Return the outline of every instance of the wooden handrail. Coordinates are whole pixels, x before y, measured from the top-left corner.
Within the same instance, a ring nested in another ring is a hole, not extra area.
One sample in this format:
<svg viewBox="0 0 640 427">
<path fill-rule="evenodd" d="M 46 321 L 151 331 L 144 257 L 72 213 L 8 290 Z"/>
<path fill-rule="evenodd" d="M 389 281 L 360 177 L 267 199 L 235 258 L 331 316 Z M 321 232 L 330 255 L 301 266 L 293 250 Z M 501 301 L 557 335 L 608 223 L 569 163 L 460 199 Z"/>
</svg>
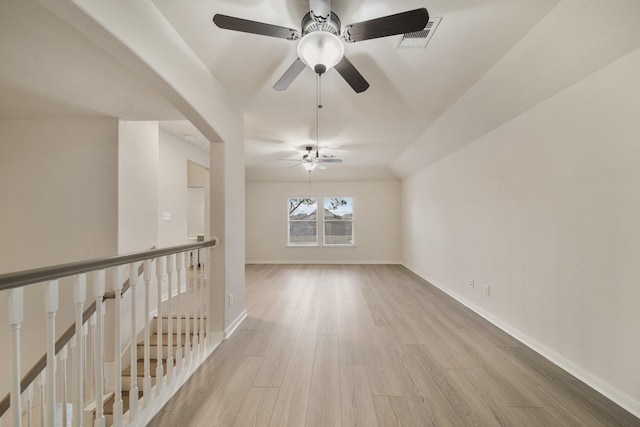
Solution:
<svg viewBox="0 0 640 427">
<path fill-rule="evenodd" d="M 168 255 L 180 252 L 208 247 L 216 247 L 218 242 L 217 236 L 208 241 L 146 251 L 130 254 L 64 264 L 5 274 L 0 275 L 0 291 L 19 287 L 31 284 L 52 280 L 83 273 L 129 263 L 151 259 L 161 256 Z"/>
<path fill-rule="evenodd" d="M 208 247 L 216 247 L 219 240 L 215 237 L 209 241 L 160 249 L 153 249 L 143 252 L 106 258 L 67 264 L 0 275 L 0 290 L 9 289 L 34 283 L 66 277 L 71 275 L 84 273 L 95 270 L 135 262 L 186 251 Z M 44 354 L 21 380 L 20 388 L 22 394 L 46 367 L 48 355 Z M 75 322 L 70 326 L 55 343 L 55 355 L 75 336 Z M 82 324 L 86 323 L 96 311 L 96 304 L 94 300 L 83 313 Z M 10 407 L 10 392 L 0 402 L 0 419 Z M 128 278 L 123 284 L 122 295 L 130 288 L 130 282 Z M 103 300 L 115 298 L 115 294 L 111 292 L 104 295 Z M 138 278 L 143 272 L 145 267 L 141 264 L 138 268 Z"/>
</svg>

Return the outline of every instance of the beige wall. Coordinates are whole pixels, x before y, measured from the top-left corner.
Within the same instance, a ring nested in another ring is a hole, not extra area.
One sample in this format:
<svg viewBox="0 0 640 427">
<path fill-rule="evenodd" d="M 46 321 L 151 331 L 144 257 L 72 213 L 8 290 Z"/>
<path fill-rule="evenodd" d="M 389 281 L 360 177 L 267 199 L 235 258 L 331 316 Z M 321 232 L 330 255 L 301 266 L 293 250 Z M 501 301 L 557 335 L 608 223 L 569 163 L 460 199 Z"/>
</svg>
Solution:
<svg viewBox="0 0 640 427">
<path fill-rule="evenodd" d="M 244 272 L 244 173 L 242 115 L 226 92 L 170 25 L 160 15 L 151 2 L 138 3 L 135 8 L 123 9 L 119 3 L 89 3 L 81 1 L 47 3 L 53 12 L 115 58 L 165 97 L 211 141 L 223 140 L 231 145 L 224 160 L 226 168 L 224 176 L 225 196 L 219 207 L 225 212 L 222 220 L 225 243 L 231 252 L 219 269 L 224 272 L 223 280 L 215 283 L 213 297 L 223 294 L 218 303 L 224 306 L 224 293 L 227 286 L 236 293 L 236 303 L 232 310 L 218 310 L 213 313 L 223 320 L 215 320 L 220 327 L 243 311 Z M 44 212 L 44 221 L 25 233 L 6 226 L 1 229 L 3 240 L 5 233 L 19 233 L 25 246 L 34 242 L 33 233 L 54 245 L 74 245 L 74 251 L 31 253 L 10 254 L 13 258 L 3 258 L 0 268 L 21 269 L 20 261 L 30 256 L 46 264 L 112 254 L 117 251 L 118 189 L 118 122 L 108 118 L 109 130 L 71 126 L 77 134 L 63 126 L 59 129 L 28 123 L 0 131 L 2 147 L 0 178 L 7 178 L 6 164 L 15 147 L 3 145 L 7 141 L 20 141 L 22 133 L 38 135 L 39 141 L 51 141 L 49 145 L 41 144 L 36 154 L 44 154 L 41 162 L 52 168 L 61 166 L 56 156 L 65 155 L 70 159 L 79 159 L 83 169 L 55 171 L 62 178 L 69 178 L 69 186 L 53 186 L 50 193 L 37 191 L 36 210 L 26 213 L 31 216 Z M 5 218 L 5 202 L 19 187 L 12 182 L 0 187 L 3 205 L 1 222 L 4 226 L 19 218 Z M 158 230 L 158 245 L 175 240 L 171 230 Z M 83 247 L 68 236 L 67 227 L 73 227 L 87 247 Z M 30 296 L 26 296 L 27 311 L 38 310 Z M 73 193 L 84 197 L 69 197 L 59 188 L 71 188 Z M 4 390 L 5 373 L 0 371 L 0 391 Z M 103 187 L 93 184 L 107 178 L 112 179 Z M 216 223 L 212 220 L 205 224 L 205 234 Z M 164 206 L 164 198 L 159 194 L 160 215 Z M 33 363 L 25 358 L 23 365 L 27 370 Z M 111 143 L 107 149 L 99 143 L 106 139 Z M 37 358 L 44 352 L 38 350 L 31 353 Z M 13 181 L 24 178 L 19 174 L 12 177 Z M 101 218 L 109 218 L 109 224 L 100 222 Z M 55 177 L 50 182 L 57 183 L 59 178 Z M 0 303 L 5 307 L 4 294 Z M 10 253 L 3 248 L 1 255 Z M 7 368 L 9 363 L 0 363 Z M 85 187 L 92 187 L 89 193 Z"/>
<path fill-rule="evenodd" d="M 188 183 L 188 163 L 193 162 L 205 168 L 209 168 L 209 154 L 198 149 L 186 142 L 163 130 L 160 130 L 159 168 L 158 183 L 158 210 L 157 215 L 158 233 L 158 247 L 165 247 L 188 243 L 188 208 L 189 204 Z M 163 213 L 171 213 L 171 220 L 163 219 Z"/>
<path fill-rule="evenodd" d="M 439 162 L 403 181 L 403 260 L 406 265 L 633 412 L 640 416 L 640 342 L 636 339 L 640 316 L 640 167 L 640 127 L 637 120 L 640 109 L 640 50 L 636 50 Z M 484 296 L 483 286 L 490 285 L 490 296 Z M 475 288 L 468 285 L 470 279 L 475 279 Z"/>
<path fill-rule="evenodd" d="M 55 264 L 114 255 L 117 249 L 117 157 L 118 121 L 113 119 L 68 119 L 64 120 L 38 120 L 0 121 L 0 273 L 32 268 Z M 22 375 L 45 353 L 44 327 L 46 323 L 43 307 L 44 293 L 43 287 L 29 286 L 25 288 L 25 320 L 21 327 Z M 58 336 L 72 322 L 73 314 L 70 283 L 60 281 L 60 310 L 56 323 Z M 6 352 L 2 352 L 0 367 L 0 396 L 9 391 L 10 365 Z M 0 330 L 0 343 L 9 342 L 8 328 L 3 326 Z M 6 292 L 0 294 L 0 312 L 6 313 Z"/>
<path fill-rule="evenodd" d="M 158 128 L 158 122 L 134 122 L 120 121 L 119 159 L 119 223 L 118 232 L 120 253 L 127 253 L 149 249 L 153 246 L 164 247 L 188 243 L 188 215 L 189 197 L 188 188 L 189 164 L 199 166 L 201 174 L 206 175 L 210 160 L 208 154 L 167 132 Z M 163 213 L 169 213 L 171 218 L 163 220 Z M 208 182 L 200 178 L 200 182 L 208 187 Z"/>
<path fill-rule="evenodd" d="M 400 263 L 400 228 L 401 186 L 399 181 L 383 181 L 381 182 L 354 182 L 284 183 L 246 183 L 246 250 L 248 263 L 262 263 L 266 262 L 285 263 Z M 355 247 L 287 247 L 287 198 L 306 195 L 319 196 L 354 196 L 354 219 Z"/>
<path fill-rule="evenodd" d="M 146 250 L 157 245 L 158 209 L 158 189 L 159 137 L 158 122 L 152 121 L 119 121 L 119 141 L 118 154 L 119 158 L 118 173 L 119 180 L 118 191 L 118 252 L 122 254 Z"/>
<path fill-rule="evenodd" d="M 71 119 L 67 120 L 34 120 L 0 121 L 0 198 L 2 205 L 0 212 L 0 273 L 109 255 L 116 252 L 117 202 L 117 156 L 118 122 L 113 119 Z"/>
</svg>

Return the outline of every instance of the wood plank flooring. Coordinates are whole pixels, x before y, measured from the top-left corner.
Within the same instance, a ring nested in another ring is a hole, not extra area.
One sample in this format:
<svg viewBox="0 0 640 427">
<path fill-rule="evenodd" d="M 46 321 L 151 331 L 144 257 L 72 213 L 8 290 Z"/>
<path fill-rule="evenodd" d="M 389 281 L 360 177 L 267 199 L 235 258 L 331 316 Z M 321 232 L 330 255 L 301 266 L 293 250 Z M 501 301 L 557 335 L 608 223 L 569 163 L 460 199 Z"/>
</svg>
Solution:
<svg viewBox="0 0 640 427">
<path fill-rule="evenodd" d="M 391 265 L 249 265 L 246 269 L 246 296 L 248 317 L 230 339 L 223 343 L 152 421 L 152 426 L 465 426 L 640 426 L 640 420 L 597 393 L 401 266 Z"/>
</svg>

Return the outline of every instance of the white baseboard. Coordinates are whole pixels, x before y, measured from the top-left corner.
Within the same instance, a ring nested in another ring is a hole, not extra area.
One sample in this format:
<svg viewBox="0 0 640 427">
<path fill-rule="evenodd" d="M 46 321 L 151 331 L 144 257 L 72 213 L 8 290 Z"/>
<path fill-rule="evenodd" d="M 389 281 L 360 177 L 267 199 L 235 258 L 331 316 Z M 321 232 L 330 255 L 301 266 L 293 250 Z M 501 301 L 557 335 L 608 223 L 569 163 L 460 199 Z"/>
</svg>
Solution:
<svg viewBox="0 0 640 427">
<path fill-rule="evenodd" d="M 333 259 L 329 260 L 246 260 L 244 264 L 290 264 L 294 265 L 315 264 L 340 265 L 356 265 L 360 264 L 367 265 L 390 265 L 388 264 L 398 265 L 403 264 L 398 260 L 338 260 Z"/>
<path fill-rule="evenodd" d="M 640 403 L 628 395 L 609 384 L 558 353 L 554 350 L 541 343 L 514 327 L 500 319 L 468 300 L 458 294 L 443 284 L 425 274 L 422 274 L 410 266 L 403 263 L 402 265 L 414 273 L 476 313 L 528 347 L 544 357 L 552 363 L 563 369 L 637 417 L 640 418 Z"/>
<path fill-rule="evenodd" d="M 237 328 L 247 316 L 247 314 L 246 310 L 243 310 L 237 318 L 225 329 L 224 334 L 224 339 L 228 338 L 234 333 Z"/>
</svg>

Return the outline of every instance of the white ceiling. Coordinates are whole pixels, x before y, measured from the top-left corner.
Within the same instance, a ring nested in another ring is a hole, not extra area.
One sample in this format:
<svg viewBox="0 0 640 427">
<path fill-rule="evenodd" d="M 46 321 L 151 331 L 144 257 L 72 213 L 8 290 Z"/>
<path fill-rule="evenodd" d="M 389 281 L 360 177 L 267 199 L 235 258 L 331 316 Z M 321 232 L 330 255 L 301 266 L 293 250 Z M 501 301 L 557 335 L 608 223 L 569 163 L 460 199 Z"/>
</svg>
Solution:
<svg viewBox="0 0 640 427">
<path fill-rule="evenodd" d="M 556 0 L 529 2 L 501 0 L 450 1 L 399 0 L 394 2 L 374 1 L 333 1 L 332 8 L 344 25 L 421 7 L 427 7 L 431 15 L 444 18 L 427 49 L 397 49 L 398 36 L 345 45 L 345 54 L 369 82 L 370 89 L 357 95 L 333 69 L 323 75 L 319 134 L 321 153 L 343 158 L 343 165 L 329 165 L 327 171 L 313 171 L 314 179 L 398 179 L 388 166 L 516 43 L 556 4 Z M 161 12 L 245 111 L 247 180 L 283 180 L 307 178 L 301 167 L 292 169 L 281 158 L 301 157 L 306 145 L 315 145 L 315 73 L 306 68 L 285 92 L 273 91 L 272 86 L 296 58 L 296 42 L 219 29 L 212 22 L 213 14 L 218 13 L 299 29 L 302 17 L 308 10 L 308 1 L 270 0 L 237 2 L 189 0 L 178 2 L 171 0 L 152 0 Z"/>
<path fill-rule="evenodd" d="M 396 49 L 398 36 L 345 45 L 345 54 L 372 86 L 363 94 L 356 94 L 333 69 L 322 77 L 323 108 L 320 112 L 320 152 L 345 160 L 311 175 L 315 180 L 363 180 L 398 179 L 441 158 L 490 131 L 640 45 L 640 2 L 633 0 L 451 0 L 333 1 L 333 8 L 343 25 L 425 6 L 431 15 L 443 18 L 427 49 Z M 285 92 L 275 92 L 272 86 L 296 58 L 296 42 L 219 29 L 211 22 L 215 12 L 298 29 L 309 4 L 303 0 L 150 0 L 245 112 L 245 145 L 247 180 L 307 180 L 306 172 L 278 159 L 302 156 L 303 146 L 315 144 L 315 74 L 306 68 Z M 0 2 L 0 51 L 5 65 L 0 68 L 0 119 L 107 115 L 128 120 L 162 120 L 164 129 L 180 137 L 194 135 L 196 144 L 207 145 L 205 138 L 168 102 L 140 78 L 35 1 L 11 0 Z"/>
</svg>

